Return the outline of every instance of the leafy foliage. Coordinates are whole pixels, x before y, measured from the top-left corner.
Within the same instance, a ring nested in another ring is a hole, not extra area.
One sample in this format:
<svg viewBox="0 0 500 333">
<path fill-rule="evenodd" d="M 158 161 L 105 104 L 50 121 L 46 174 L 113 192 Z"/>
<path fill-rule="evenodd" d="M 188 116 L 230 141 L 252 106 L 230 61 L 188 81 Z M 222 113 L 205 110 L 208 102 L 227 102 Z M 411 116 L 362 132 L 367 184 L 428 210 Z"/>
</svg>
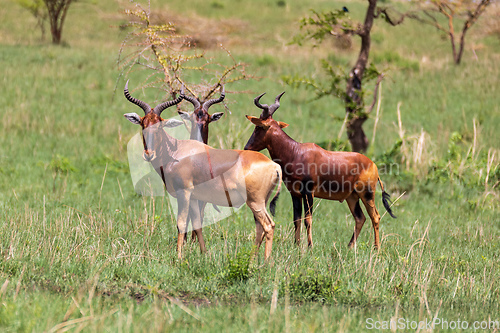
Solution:
<svg viewBox="0 0 500 333">
<path fill-rule="evenodd" d="M 342 10 L 328 11 L 320 13 L 314 10 L 310 10 L 313 15 L 300 19 L 300 29 L 305 32 L 297 34 L 293 37 L 291 43 L 301 45 L 306 41 L 312 40 L 315 42 L 314 46 L 316 47 L 327 38 L 338 36 L 340 33 L 345 34 L 352 32 L 352 27 L 353 23 L 346 12 Z M 347 95 L 345 87 L 349 78 L 349 72 L 339 66 L 334 66 L 330 60 L 322 59 L 320 62 L 323 72 L 328 78 L 320 81 L 309 77 L 301 76 L 282 76 L 283 82 L 293 87 L 298 87 L 302 86 L 308 89 L 312 89 L 316 94 L 316 98 L 321 98 L 325 96 L 333 96 L 346 101 Z"/>
<path fill-rule="evenodd" d="M 292 76 L 288 75 L 283 75 L 281 78 L 284 83 L 296 88 L 303 87 L 314 91 L 317 99 L 327 96 L 332 96 L 340 99 L 344 101 L 347 108 L 351 108 L 359 110 L 361 116 L 365 109 L 359 106 L 353 100 L 348 97 L 345 87 L 349 79 L 349 72 L 339 66 L 335 66 L 331 61 L 324 59 L 320 60 L 322 71 L 326 75 L 326 79 L 317 80 L 313 78 L 296 75 Z M 381 74 L 372 62 L 364 72 L 363 81 L 366 83 L 372 82 L 381 75 Z M 366 95 L 365 89 L 358 92 L 362 96 Z"/>
<path fill-rule="evenodd" d="M 343 10 L 327 11 L 320 13 L 313 9 L 311 9 L 312 16 L 305 17 L 300 20 L 300 29 L 306 31 L 293 37 L 292 42 L 301 46 L 305 40 L 313 40 L 317 43 L 321 43 L 326 37 L 337 37 L 343 34 L 350 34 L 354 31 L 354 26 L 347 12 Z"/>
</svg>

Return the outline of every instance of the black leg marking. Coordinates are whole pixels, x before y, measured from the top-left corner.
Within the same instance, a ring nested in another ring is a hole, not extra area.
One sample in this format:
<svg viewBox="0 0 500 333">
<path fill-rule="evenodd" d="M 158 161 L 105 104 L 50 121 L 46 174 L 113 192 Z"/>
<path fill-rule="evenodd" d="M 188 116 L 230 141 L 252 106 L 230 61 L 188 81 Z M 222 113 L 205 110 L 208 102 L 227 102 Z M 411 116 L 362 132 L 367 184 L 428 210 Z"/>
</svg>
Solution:
<svg viewBox="0 0 500 333">
<path fill-rule="evenodd" d="M 300 197 L 292 196 L 293 210 L 293 217 L 294 221 L 300 220 L 302 216 L 302 204 L 301 202 L 302 198 Z"/>
<path fill-rule="evenodd" d="M 374 192 L 372 191 L 370 187 L 369 186 L 367 190 L 364 194 L 364 197 L 366 200 L 367 201 L 373 200 L 374 196 Z"/>
<path fill-rule="evenodd" d="M 300 231 L 301 227 L 302 209 L 302 197 L 300 196 L 293 196 L 292 194 L 293 212 L 293 219 L 295 231 L 295 241 L 297 245 L 300 243 Z"/>
<path fill-rule="evenodd" d="M 359 201 L 357 202 L 356 203 L 354 211 L 354 215 L 356 219 L 361 219 L 363 218 L 363 214 Z"/>
</svg>

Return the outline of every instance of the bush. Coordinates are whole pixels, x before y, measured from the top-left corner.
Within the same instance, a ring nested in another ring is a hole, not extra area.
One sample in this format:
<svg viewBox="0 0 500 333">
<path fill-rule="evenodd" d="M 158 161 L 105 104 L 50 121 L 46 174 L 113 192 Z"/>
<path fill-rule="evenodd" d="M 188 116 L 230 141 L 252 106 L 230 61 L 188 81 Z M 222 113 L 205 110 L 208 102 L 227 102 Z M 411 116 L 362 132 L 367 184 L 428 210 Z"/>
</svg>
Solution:
<svg viewBox="0 0 500 333">
<path fill-rule="evenodd" d="M 223 273 L 223 278 L 229 283 L 247 281 L 251 275 L 250 264 L 252 256 L 252 250 L 242 250 L 237 253 L 235 258 L 230 260 L 227 268 Z"/>
<path fill-rule="evenodd" d="M 283 284 L 282 289 L 288 288 L 291 296 L 296 299 L 307 301 L 318 301 L 323 303 L 332 298 L 335 291 L 339 290 L 341 288 L 335 283 L 334 285 L 332 278 L 312 269 L 308 269 L 305 271 L 297 274 L 293 274 L 289 277 L 288 286 L 284 285 Z"/>
</svg>

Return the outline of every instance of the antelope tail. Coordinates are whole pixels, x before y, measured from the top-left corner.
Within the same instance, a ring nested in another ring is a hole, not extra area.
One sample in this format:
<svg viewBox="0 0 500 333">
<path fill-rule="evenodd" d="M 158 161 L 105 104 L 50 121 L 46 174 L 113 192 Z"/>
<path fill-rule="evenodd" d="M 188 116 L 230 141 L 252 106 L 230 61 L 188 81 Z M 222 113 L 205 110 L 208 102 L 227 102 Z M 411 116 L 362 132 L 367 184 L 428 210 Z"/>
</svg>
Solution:
<svg viewBox="0 0 500 333">
<path fill-rule="evenodd" d="M 390 199 L 390 195 L 386 192 L 385 191 L 383 184 L 379 176 L 378 180 L 380 184 L 382 191 L 382 201 L 385 208 L 389 214 L 392 218 L 396 218 L 391 209 L 390 205 L 392 202 Z"/>
<path fill-rule="evenodd" d="M 281 189 L 281 177 L 280 170 L 276 170 L 277 175 L 278 187 L 277 191 L 275 195 L 271 201 L 269 208 L 270 208 L 270 211 L 273 217 L 275 216 L 275 212 L 277 201 L 278 201 Z"/>
</svg>

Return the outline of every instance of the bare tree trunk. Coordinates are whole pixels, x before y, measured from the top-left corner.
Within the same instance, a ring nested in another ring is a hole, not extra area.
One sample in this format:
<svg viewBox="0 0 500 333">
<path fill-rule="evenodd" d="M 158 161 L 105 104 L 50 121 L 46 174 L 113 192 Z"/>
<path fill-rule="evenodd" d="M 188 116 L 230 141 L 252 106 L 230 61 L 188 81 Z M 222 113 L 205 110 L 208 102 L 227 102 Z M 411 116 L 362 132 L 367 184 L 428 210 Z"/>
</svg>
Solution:
<svg viewBox="0 0 500 333">
<path fill-rule="evenodd" d="M 51 19 L 51 29 L 52 43 L 57 45 L 61 43 L 61 30 L 58 29 L 57 24 L 58 23 L 53 23 Z"/>
<path fill-rule="evenodd" d="M 367 65 L 369 57 L 371 42 L 371 31 L 375 15 L 377 0 L 368 0 L 369 4 L 363 26 L 355 32 L 361 37 L 361 47 L 356 64 L 350 71 L 346 91 L 346 111 L 348 114 L 348 121 L 346 126 L 347 130 L 348 138 L 350 142 L 352 150 L 356 152 L 366 152 L 369 144 L 368 140 L 362 128 L 363 123 L 368 119 L 367 115 L 364 111 L 364 103 L 363 98 L 360 94 L 361 92 L 363 75 Z"/>
<path fill-rule="evenodd" d="M 465 36 L 468 30 L 478 19 L 481 15 L 491 3 L 491 0 L 481 0 L 477 5 L 474 12 L 469 12 L 469 16 L 463 26 L 461 35 L 460 40 L 460 48 L 456 58 L 455 62 L 458 66 L 460 64 L 464 49 L 465 43 Z"/>
<path fill-rule="evenodd" d="M 53 44 L 60 44 L 62 39 L 62 30 L 66 15 L 72 0 L 43 0 L 47 9 L 48 13 L 51 30 L 52 40 Z"/>
<path fill-rule="evenodd" d="M 461 61 L 465 44 L 465 32 L 463 32 L 460 39 L 460 46 L 459 51 L 455 60 L 455 64 L 458 65 L 462 62 Z"/>
<path fill-rule="evenodd" d="M 367 118 L 357 118 L 348 122 L 348 127 L 347 131 L 349 142 L 350 142 L 352 151 L 357 152 L 364 153 L 368 149 L 369 142 L 362 127 Z"/>
</svg>

